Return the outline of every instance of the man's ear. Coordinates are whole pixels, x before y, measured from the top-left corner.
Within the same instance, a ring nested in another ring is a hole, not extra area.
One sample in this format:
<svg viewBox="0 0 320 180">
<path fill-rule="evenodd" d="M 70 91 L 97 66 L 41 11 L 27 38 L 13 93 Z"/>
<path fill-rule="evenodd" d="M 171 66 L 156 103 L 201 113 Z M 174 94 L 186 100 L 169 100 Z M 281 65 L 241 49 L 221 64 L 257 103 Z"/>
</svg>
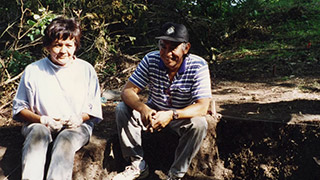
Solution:
<svg viewBox="0 0 320 180">
<path fill-rule="evenodd" d="M 187 54 L 189 51 L 191 47 L 191 46 L 190 42 L 186 42 L 188 43 L 185 43 L 184 50 L 184 54 Z"/>
</svg>

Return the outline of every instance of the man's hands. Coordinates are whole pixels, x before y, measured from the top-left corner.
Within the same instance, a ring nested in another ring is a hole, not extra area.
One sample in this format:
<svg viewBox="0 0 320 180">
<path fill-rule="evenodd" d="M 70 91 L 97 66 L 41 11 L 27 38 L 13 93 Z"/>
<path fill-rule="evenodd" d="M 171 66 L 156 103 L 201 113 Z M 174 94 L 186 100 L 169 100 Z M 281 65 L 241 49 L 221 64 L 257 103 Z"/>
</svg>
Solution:
<svg viewBox="0 0 320 180">
<path fill-rule="evenodd" d="M 149 130 L 151 131 L 149 132 L 158 131 L 159 131 L 166 127 L 170 122 L 173 118 L 173 111 L 169 110 L 170 111 L 159 111 L 155 113 L 152 117 L 152 118 Z"/>
<path fill-rule="evenodd" d="M 148 107 L 149 106 L 145 106 L 141 111 L 140 114 L 143 125 L 148 129 L 146 130 L 152 133 L 154 131 L 159 131 L 166 127 L 172 119 L 173 112 L 172 110 L 164 111 L 157 111 Z"/>
<path fill-rule="evenodd" d="M 141 120 L 143 124 L 147 129 L 147 131 L 153 132 L 152 125 L 152 118 L 157 112 L 153 109 L 152 109 L 147 106 L 145 106 L 140 112 Z"/>
<path fill-rule="evenodd" d="M 146 105 L 144 109 L 143 107 L 143 109 L 140 113 L 142 122 L 144 126 L 148 128 L 152 122 L 152 118 L 157 112 L 153 109 L 152 109 L 147 106 Z"/>
<path fill-rule="evenodd" d="M 62 123 L 58 120 L 56 120 L 48 116 L 41 116 L 40 119 L 40 123 L 46 126 L 51 130 L 54 131 L 58 131 L 63 127 Z"/>
</svg>

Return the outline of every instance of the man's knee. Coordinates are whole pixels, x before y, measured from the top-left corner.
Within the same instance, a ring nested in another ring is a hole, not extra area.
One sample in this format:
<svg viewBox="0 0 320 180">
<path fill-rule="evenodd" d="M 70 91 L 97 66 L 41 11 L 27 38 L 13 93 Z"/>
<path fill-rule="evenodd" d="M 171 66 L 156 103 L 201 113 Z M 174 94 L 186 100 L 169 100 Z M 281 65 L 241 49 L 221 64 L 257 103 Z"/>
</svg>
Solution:
<svg viewBox="0 0 320 180">
<path fill-rule="evenodd" d="M 125 110 L 129 107 L 123 102 L 120 102 L 116 107 L 115 112 L 117 113 L 120 112 L 118 113 L 125 111 L 127 111 Z"/>
<path fill-rule="evenodd" d="M 129 106 L 124 103 L 125 102 L 120 102 L 117 106 L 115 110 L 116 116 L 116 121 L 118 122 L 123 120 L 127 121 L 128 117 L 129 119 L 131 115 L 130 110 L 132 111 Z"/>
<path fill-rule="evenodd" d="M 192 128 L 196 130 L 197 131 L 202 132 L 206 132 L 208 128 L 208 124 L 206 120 L 205 116 L 201 116 L 192 118 L 191 117 L 191 121 L 193 125 L 192 124 Z"/>
</svg>

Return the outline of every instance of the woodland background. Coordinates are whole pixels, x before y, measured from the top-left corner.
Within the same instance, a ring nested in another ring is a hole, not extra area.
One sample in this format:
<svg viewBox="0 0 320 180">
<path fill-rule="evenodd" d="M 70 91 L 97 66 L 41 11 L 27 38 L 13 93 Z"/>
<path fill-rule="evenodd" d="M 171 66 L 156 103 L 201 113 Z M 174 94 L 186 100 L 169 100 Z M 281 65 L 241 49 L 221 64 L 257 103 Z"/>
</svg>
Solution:
<svg viewBox="0 0 320 180">
<path fill-rule="evenodd" d="M 0 0 L 0 174 L 10 178 L 19 168 L 19 155 L 23 138 L 20 135 L 19 129 L 21 125 L 13 121 L 11 117 L 12 100 L 24 69 L 27 65 L 45 56 L 41 39 L 46 25 L 57 16 L 62 15 L 79 19 L 83 30 L 81 49 L 77 52 L 77 56 L 91 63 L 96 68 L 103 93 L 109 90 L 119 91 L 142 57 L 148 52 L 157 49 L 157 43 L 155 39 L 162 24 L 168 21 L 185 24 L 190 34 L 191 52 L 203 57 L 209 63 L 213 87 L 213 95 L 217 103 L 217 111 L 223 115 L 218 125 L 216 142 L 219 149 L 218 157 L 224 162 L 223 166 L 231 171 L 230 179 L 320 179 L 319 162 L 320 156 L 320 116 L 320 1 L 316 0 L 148 0 L 14 0 Z M 104 116 L 106 121 L 97 127 L 94 133 L 98 138 L 93 138 L 93 144 L 98 144 L 115 131 L 112 122 L 114 118 L 114 107 L 119 100 L 108 100 L 104 107 Z M 93 162 L 99 165 L 95 180 L 109 173 L 102 167 L 100 162 Z M 91 158 L 91 162 L 98 159 L 100 158 Z"/>
<path fill-rule="evenodd" d="M 154 38 L 157 34 L 162 24 L 169 21 L 185 24 L 190 32 L 192 47 L 191 52 L 204 57 L 210 65 L 212 76 L 215 78 L 246 81 L 260 81 L 255 78 L 277 77 L 284 79 L 300 76 L 315 76 L 319 75 L 319 68 L 310 72 L 306 69 L 314 66 L 318 67 L 319 45 L 320 24 L 319 19 L 319 2 L 315 0 L 221 0 L 214 1 L 208 0 L 184 0 L 180 1 L 174 0 L 129 0 L 125 1 L 117 0 L 26 0 L 7 1 L 1 0 L 0 9 L 0 116 L 6 116 L 6 108 L 10 106 L 20 77 L 26 65 L 39 59 L 46 55 L 42 47 L 41 38 L 46 25 L 54 18 L 59 15 L 78 18 L 81 22 L 83 31 L 81 48 L 77 55 L 95 66 L 103 87 L 109 89 L 116 88 L 124 83 L 121 79 L 123 73 L 131 70 L 120 67 L 124 59 L 138 62 L 147 52 L 157 49 L 157 43 Z M 319 88 L 319 84 L 314 84 L 312 88 Z M 104 87 L 107 80 L 112 80 L 107 83 L 108 87 Z"/>
</svg>

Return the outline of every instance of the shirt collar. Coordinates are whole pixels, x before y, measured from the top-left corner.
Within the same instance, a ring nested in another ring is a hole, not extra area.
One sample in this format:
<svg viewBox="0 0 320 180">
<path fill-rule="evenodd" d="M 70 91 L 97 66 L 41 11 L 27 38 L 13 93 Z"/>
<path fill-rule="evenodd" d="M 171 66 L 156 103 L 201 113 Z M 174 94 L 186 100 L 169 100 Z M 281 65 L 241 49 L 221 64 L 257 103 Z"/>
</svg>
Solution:
<svg viewBox="0 0 320 180">
<path fill-rule="evenodd" d="M 189 58 L 188 55 L 184 58 L 184 59 L 178 71 L 179 74 L 181 74 L 185 72 L 187 64 L 187 59 Z M 163 62 L 161 58 L 160 58 L 161 60 L 159 62 L 159 68 L 163 70 L 166 70 L 167 68 Z"/>
<path fill-rule="evenodd" d="M 71 64 L 75 63 L 74 62 L 70 63 L 65 66 L 60 66 L 53 63 L 50 59 L 50 55 L 49 54 L 46 58 L 49 64 L 56 69 L 63 69 L 67 68 L 71 66 Z M 75 59 L 76 61 L 76 58 Z"/>
</svg>

